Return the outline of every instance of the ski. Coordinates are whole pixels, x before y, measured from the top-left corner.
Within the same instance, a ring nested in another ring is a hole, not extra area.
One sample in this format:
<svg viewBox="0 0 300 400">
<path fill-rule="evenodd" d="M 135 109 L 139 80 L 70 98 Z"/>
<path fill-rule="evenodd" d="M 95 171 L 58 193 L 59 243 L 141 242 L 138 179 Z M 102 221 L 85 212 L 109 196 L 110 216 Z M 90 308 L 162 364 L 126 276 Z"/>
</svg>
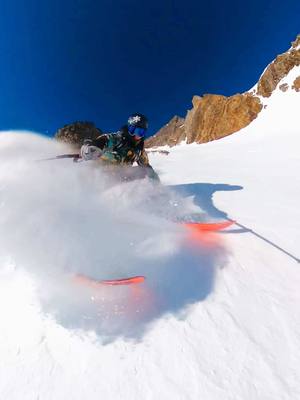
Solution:
<svg viewBox="0 0 300 400">
<path fill-rule="evenodd" d="M 134 276 L 126 278 L 115 279 L 105 280 L 97 280 L 81 274 L 76 274 L 73 278 L 74 281 L 79 284 L 94 288 L 97 288 L 105 286 L 113 286 L 130 285 L 137 284 L 141 283 L 145 281 L 145 276 Z"/>
<path fill-rule="evenodd" d="M 227 221 L 215 222 L 184 222 L 183 225 L 188 228 L 197 231 L 201 231 L 201 232 L 205 231 L 209 232 L 220 231 L 227 228 L 235 223 L 235 221 L 229 220 L 225 220 Z"/>
</svg>

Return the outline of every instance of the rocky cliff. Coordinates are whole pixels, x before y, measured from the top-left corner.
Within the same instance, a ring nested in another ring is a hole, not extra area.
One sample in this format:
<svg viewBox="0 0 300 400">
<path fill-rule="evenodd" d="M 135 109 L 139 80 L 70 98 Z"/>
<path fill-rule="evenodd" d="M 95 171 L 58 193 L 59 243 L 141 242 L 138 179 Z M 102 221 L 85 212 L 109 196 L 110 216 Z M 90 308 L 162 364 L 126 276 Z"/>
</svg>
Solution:
<svg viewBox="0 0 300 400">
<path fill-rule="evenodd" d="M 219 95 L 207 94 L 203 96 L 194 96 L 192 102 L 193 108 L 188 111 L 185 118 L 175 117 L 151 138 L 146 141 L 146 147 L 152 147 L 166 145 L 173 146 L 185 140 L 189 143 L 195 142 L 200 143 L 218 139 L 238 131 L 252 122 L 263 108 L 263 99 L 269 97 L 283 78 L 288 74 L 293 67 L 300 65 L 300 35 L 298 35 L 291 48 L 286 52 L 278 56 L 265 70 L 258 82 L 257 86 L 253 91 L 235 95 L 228 97 Z M 292 89 L 300 92 L 300 76 L 293 83 Z M 289 89 L 286 84 L 281 84 L 280 89 L 284 91 Z"/>
<path fill-rule="evenodd" d="M 292 88 L 293 89 L 298 92 L 300 92 L 300 76 L 298 77 L 294 80 L 294 82 Z"/>
<path fill-rule="evenodd" d="M 167 144 L 171 146 L 178 144 L 186 138 L 186 135 L 184 127 L 185 120 L 175 115 L 170 121 L 170 122 L 160 129 L 157 134 L 147 140 L 147 147 L 160 146 Z"/>
<path fill-rule="evenodd" d="M 194 96 L 192 101 L 193 107 L 187 114 L 185 118 L 173 117 L 170 122 L 160 129 L 158 133 L 146 141 L 146 147 L 151 147 L 167 145 L 173 146 L 185 140 L 189 143 L 195 142 L 202 143 L 221 138 L 237 131 L 248 125 L 254 119 L 255 119 L 262 108 L 259 98 L 249 93 L 244 93 L 228 97 L 220 95 L 207 94 L 202 97 L 198 96 Z"/>
<path fill-rule="evenodd" d="M 76 149 L 80 148 L 83 143 L 84 139 L 94 139 L 100 135 L 102 131 L 94 125 L 94 123 L 86 121 L 79 121 L 66 125 L 57 131 L 54 137 L 58 140 L 69 144 Z"/>
<path fill-rule="evenodd" d="M 239 94 L 229 97 L 218 95 L 213 95 L 207 94 L 202 97 L 194 96 L 193 101 L 193 108 L 187 113 L 184 124 L 187 141 L 187 143 L 198 142 L 206 142 L 221 138 L 239 130 L 247 125 L 254 119 L 260 111 L 262 107 L 259 99 L 251 94 L 247 93 L 243 94 Z"/>
<path fill-rule="evenodd" d="M 298 35 L 296 39 L 292 44 L 292 46 L 290 50 L 276 57 L 276 58 L 266 69 L 260 79 L 258 83 L 257 90 L 257 94 L 264 97 L 269 97 L 275 89 L 280 81 L 288 74 L 293 67 L 300 65 L 300 35 Z"/>
</svg>

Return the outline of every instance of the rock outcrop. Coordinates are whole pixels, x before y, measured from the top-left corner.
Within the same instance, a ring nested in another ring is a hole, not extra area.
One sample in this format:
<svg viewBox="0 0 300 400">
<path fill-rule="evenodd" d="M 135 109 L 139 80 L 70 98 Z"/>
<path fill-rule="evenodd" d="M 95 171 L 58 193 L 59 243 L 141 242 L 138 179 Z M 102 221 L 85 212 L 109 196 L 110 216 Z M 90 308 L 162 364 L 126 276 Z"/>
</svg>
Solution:
<svg viewBox="0 0 300 400">
<path fill-rule="evenodd" d="M 54 137 L 58 140 L 69 144 L 76 149 L 80 148 L 86 138 L 94 139 L 103 133 L 102 131 L 95 126 L 94 123 L 86 121 L 78 121 L 73 123 L 66 125 L 57 131 Z"/>
<path fill-rule="evenodd" d="M 237 131 L 248 125 L 251 121 L 255 119 L 262 108 L 259 98 L 248 92 L 243 94 L 239 94 L 229 97 L 218 95 L 207 94 L 202 97 L 198 96 L 194 96 L 192 102 L 194 107 L 187 112 L 186 118 L 175 117 L 167 124 L 155 135 L 146 141 L 146 147 L 151 147 L 167 145 L 173 146 L 185 140 L 189 143 L 195 142 L 202 143 L 221 138 Z"/>
<path fill-rule="evenodd" d="M 266 97 L 270 97 L 272 93 L 277 86 L 280 81 L 290 72 L 293 67 L 300 65 L 300 35 L 298 35 L 296 40 L 292 44 L 292 46 L 290 50 L 276 57 L 276 59 L 268 66 L 259 80 L 257 90 L 257 94 Z"/>
<path fill-rule="evenodd" d="M 293 83 L 292 89 L 293 89 L 298 92 L 300 92 L 300 76 L 296 78 Z"/>
<path fill-rule="evenodd" d="M 174 116 L 169 123 L 159 130 L 156 135 L 153 136 L 146 141 L 146 147 L 161 146 L 166 145 L 173 146 L 178 144 L 186 139 L 186 134 L 184 128 L 184 122 L 185 122 L 184 118 L 178 117 L 179 116 Z"/>
<path fill-rule="evenodd" d="M 283 78 L 296 66 L 300 65 L 300 35 L 298 35 L 291 48 L 286 52 L 278 56 L 266 69 L 259 80 L 257 88 L 252 91 L 227 97 L 219 95 L 207 94 L 202 97 L 198 96 L 194 96 L 192 102 L 193 108 L 187 112 L 186 119 L 175 117 L 154 136 L 146 141 L 146 146 L 149 147 L 168 145 L 173 146 L 185 140 L 189 143 L 195 142 L 200 143 L 218 139 L 233 133 L 245 127 L 253 121 L 262 109 L 263 105 L 260 99 L 269 97 Z M 292 89 L 300 92 L 300 76 L 293 83 Z M 286 83 L 282 83 L 279 87 L 283 92 L 290 89 Z"/>
<path fill-rule="evenodd" d="M 193 109 L 188 112 L 185 121 L 185 130 L 188 143 L 196 142 L 201 143 L 221 138 L 239 130 L 243 128 L 256 118 L 262 107 L 259 99 L 248 92 L 243 94 L 239 94 L 229 97 L 207 94 L 202 97 L 194 96 L 193 101 Z"/>
<path fill-rule="evenodd" d="M 280 85 L 279 88 L 282 92 L 286 92 L 289 88 L 289 85 L 286 83 L 284 83 Z"/>
</svg>

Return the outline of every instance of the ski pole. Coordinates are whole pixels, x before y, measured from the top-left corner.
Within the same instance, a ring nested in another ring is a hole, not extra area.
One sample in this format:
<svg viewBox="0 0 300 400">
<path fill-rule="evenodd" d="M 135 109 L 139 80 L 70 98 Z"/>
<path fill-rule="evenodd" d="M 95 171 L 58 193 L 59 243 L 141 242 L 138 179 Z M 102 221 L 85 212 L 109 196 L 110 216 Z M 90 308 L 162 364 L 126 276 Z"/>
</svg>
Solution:
<svg viewBox="0 0 300 400">
<path fill-rule="evenodd" d="M 80 155 L 76 153 L 77 154 L 70 154 L 56 155 L 58 156 L 42 159 L 36 160 L 36 162 L 41 162 L 55 160 L 68 158 L 72 158 L 73 160 L 73 162 L 78 162 L 81 157 Z"/>
</svg>

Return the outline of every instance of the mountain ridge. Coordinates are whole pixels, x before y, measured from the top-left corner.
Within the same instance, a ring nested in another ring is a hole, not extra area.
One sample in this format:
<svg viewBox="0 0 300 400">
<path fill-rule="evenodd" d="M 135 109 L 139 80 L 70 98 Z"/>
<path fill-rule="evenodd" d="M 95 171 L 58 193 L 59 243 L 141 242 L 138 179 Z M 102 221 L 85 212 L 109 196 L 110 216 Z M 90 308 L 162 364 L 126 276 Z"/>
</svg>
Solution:
<svg viewBox="0 0 300 400">
<path fill-rule="evenodd" d="M 216 94 L 205 94 L 202 96 L 193 96 L 192 102 L 193 108 L 187 111 L 185 118 L 181 118 L 179 126 L 174 118 L 180 118 L 175 116 L 153 136 L 146 140 L 146 147 L 155 147 L 167 145 L 172 146 L 176 145 L 183 141 L 190 143 L 203 143 L 222 138 L 236 132 L 245 127 L 255 120 L 265 105 L 264 100 L 271 96 L 272 93 L 293 68 L 300 65 L 300 33 L 291 44 L 290 49 L 276 57 L 265 69 L 254 88 L 241 94 L 239 93 L 229 97 Z M 294 81 L 290 88 L 287 84 L 279 85 L 282 91 L 290 90 L 300 91 L 300 75 Z"/>
</svg>

